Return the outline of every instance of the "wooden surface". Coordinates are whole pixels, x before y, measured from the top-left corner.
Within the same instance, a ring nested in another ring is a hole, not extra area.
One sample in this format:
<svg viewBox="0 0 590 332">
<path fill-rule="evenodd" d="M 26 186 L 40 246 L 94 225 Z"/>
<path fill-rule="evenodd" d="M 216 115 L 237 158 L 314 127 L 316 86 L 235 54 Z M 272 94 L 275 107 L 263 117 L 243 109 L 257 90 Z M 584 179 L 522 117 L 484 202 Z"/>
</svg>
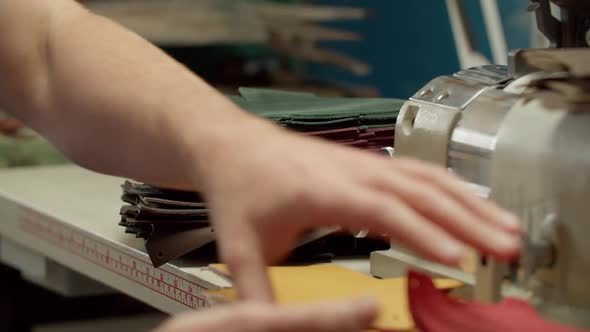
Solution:
<svg viewBox="0 0 590 332">
<path fill-rule="evenodd" d="M 268 41 L 269 30 L 269 22 L 291 25 L 296 22 L 317 23 L 340 20 L 354 20 L 363 19 L 368 15 L 365 9 L 340 6 L 290 5 L 266 3 L 254 3 L 238 0 L 91 0 L 85 2 L 89 9 L 96 13 L 110 18 L 154 40 L 166 43 L 201 43 L 222 42 L 247 43 Z M 354 33 L 310 25 L 300 34 L 312 36 L 316 39 L 351 40 L 358 40 L 358 35 Z"/>
<path fill-rule="evenodd" d="M 139 1 L 135 0 L 127 1 L 89 1 L 87 5 L 91 11 L 110 18 L 151 41 L 160 44 L 197 45 L 202 45 L 228 43 L 264 43 L 267 38 L 267 32 L 263 22 L 253 11 L 238 4 L 223 5 L 223 1 L 198 0 L 192 1 Z"/>
<path fill-rule="evenodd" d="M 336 6 L 292 5 L 261 3 L 251 3 L 247 1 L 232 0 L 94 0 L 85 2 L 90 10 L 115 21 L 156 44 L 180 46 L 231 44 L 263 44 L 281 53 L 307 60 L 337 66 L 348 70 L 358 75 L 367 75 L 371 69 L 368 64 L 339 53 L 318 47 L 317 42 L 334 41 L 359 41 L 362 37 L 357 33 L 324 27 L 322 23 L 338 20 L 356 20 L 366 18 L 367 13 L 365 9 Z"/>
</svg>

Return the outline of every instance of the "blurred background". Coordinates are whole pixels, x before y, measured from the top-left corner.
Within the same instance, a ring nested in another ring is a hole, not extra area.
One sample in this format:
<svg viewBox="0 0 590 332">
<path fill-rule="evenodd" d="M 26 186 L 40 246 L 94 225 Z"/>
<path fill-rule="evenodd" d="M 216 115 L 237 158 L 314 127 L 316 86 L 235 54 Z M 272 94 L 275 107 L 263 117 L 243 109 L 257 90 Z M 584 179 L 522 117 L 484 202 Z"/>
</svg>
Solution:
<svg viewBox="0 0 590 332">
<path fill-rule="evenodd" d="M 497 8 L 500 21 L 490 23 L 503 34 L 507 49 L 531 47 L 532 16 L 527 12 L 528 0 L 445 1 L 441 0 L 408 1 L 390 0 L 195 0 L 129 1 L 95 0 L 86 2 L 91 8 L 124 24 L 151 40 L 213 84 L 223 88 L 232 88 L 248 85 L 308 90 L 326 94 L 407 98 L 433 77 L 460 69 L 457 46 L 453 36 L 449 7 L 460 6 L 474 48 L 493 63 L 491 44 L 484 17 L 489 11 L 489 4 Z"/>
<path fill-rule="evenodd" d="M 505 63 L 506 50 L 536 46 L 543 43 L 533 28 L 533 17 L 527 10 L 528 0 L 433 0 L 411 1 L 386 0 L 82 0 L 90 9 L 116 21 L 148 39 L 226 94 L 235 94 L 238 87 L 262 87 L 285 90 L 312 92 L 320 96 L 408 98 L 433 77 L 454 72 L 461 68 L 488 63 Z M 43 140 L 0 111 L 0 168 L 66 162 L 59 153 Z"/>
</svg>

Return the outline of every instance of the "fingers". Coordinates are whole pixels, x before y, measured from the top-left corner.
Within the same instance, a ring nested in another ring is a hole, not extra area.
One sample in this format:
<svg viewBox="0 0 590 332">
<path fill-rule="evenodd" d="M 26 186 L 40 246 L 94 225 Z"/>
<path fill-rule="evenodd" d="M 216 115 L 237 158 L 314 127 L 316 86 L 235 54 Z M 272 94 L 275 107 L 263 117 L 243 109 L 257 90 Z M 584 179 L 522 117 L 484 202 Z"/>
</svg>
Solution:
<svg viewBox="0 0 590 332">
<path fill-rule="evenodd" d="M 241 299 L 251 301 L 269 303 L 273 301 L 273 294 L 262 250 L 256 232 L 252 229 L 253 225 L 249 224 L 237 219 L 231 220 L 226 219 L 217 221 L 219 238 L 218 243 L 221 260 L 228 266 L 234 285 L 237 289 Z M 235 218 L 229 215 L 225 215 L 221 218 Z"/>
<path fill-rule="evenodd" d="M 479 197 L 469 190 L 466 187 L 458 178 L 443 168 L 413 160 L 400 158 L 395 161 L 396 167 L 404 171 L 420 178 L 427 182 L 437 186 L 448 195 L 462 204 L 465 208 L 469 209 L 492 224 L 511 232 L 518 233 L 521 228 L 521 221 L 513 214 L 500 208 L 492 202 Z"/>
<path fill-rule="evenodd" d="M 253 303 L 245 303 L 236 305 L 214 308 L 204 312 L 182 314 L 169 320 L 155 331 L 157 332 L 210 332 L 214 331 L 235 332 L 298 332 L 302 331 L 315 332 L 357 332 L 370 328 L 376 317 L 378 307 L 374 301 L 364 300 L 356 300 L 352 301 L 281 307 L 267 304 Z"/>
<path fill-rule="evenodd" d="M 357 190 L 341 196 L 341 204 L 346 207 L 346 214 L 339 217 L 339 221 L 347 226 L 356 226 L 362 221 L 365 226 L 373 231 L 387 234 L 391 237 L 404 243 L 426 257 L 448 265 L 458 265 L 465 254 L 466 249 L 461 242 L 453 237 L 439 226 L 432 223 L 423 216 L 419 214 L 404 202 L 392 195 Z"/>
<path fill-rule="evenodd" d="M 519 251 L 519 239 L 513 234 L 508 233 L 486 218 L 492 218 L 488 215 L 483 216 L 475 210 L 467 207 L 469 203 L 465 203 L 461 200 L 456 199 L 454 195 L 449 195 L 438 187 L 430 185 L 426 182 L 420 181 L 414 181 L 409 177 L 398 173 L 383 177 L 381 184 L 385 190 L 390 190 L 390 194 L 395 194 L 425 218 L 442 227 L 446 232 L 476 248 L 500 258 L 511 258 Z M 467 192 L 467 196 L 472 195 Z"/>
<path fill-rule="evenodd" d="M 364 226 L 374 231 L 386 233 L 392 237 L 401 241 L 429 258 L 448 264 L 457 264 L 465 253 L 464 243 L 501 259 L 513 258 L 520 249 L 520 241 L 509 220 L 517 220 L 511 214 L 478 197 L 466 188 L 465 184 L 441 168 L 401 159 L 401 170 L 397 169 L 397 159 L 392 172 L 391 161 L 373 160 L 371 164 L 367 162 L 363 171 L 364 176 L 356 179 L 359 183 L 342 184 L 338 189 L 339 193 L 335 194 L 333 189 L 328 192 L 324 189 L 324 196 L 333 197 L 334 202 L 329 199 L 318 200 L 329 211 L 343 210 L 348 212 L 335 221 L 346 222 L 346 227 Z M 505 222 L 497 222 L 499 218 Z"/>
<path fill-rule="evenodd" d="M 356 332 L 370 328 L 376 317 L 378 308 L 376 302 L 371 300 L 362 299 L 345 302 L 340 302 L 326 303 L 302 306 L 295 306 L 278 309 L 276 314 L 269 317 L 269 325 L 260 331 L 267 332 L 298 332 L 302 331 L 321 332 L 332 332 L 336 331 L 343 332 Z"/>
</svg>

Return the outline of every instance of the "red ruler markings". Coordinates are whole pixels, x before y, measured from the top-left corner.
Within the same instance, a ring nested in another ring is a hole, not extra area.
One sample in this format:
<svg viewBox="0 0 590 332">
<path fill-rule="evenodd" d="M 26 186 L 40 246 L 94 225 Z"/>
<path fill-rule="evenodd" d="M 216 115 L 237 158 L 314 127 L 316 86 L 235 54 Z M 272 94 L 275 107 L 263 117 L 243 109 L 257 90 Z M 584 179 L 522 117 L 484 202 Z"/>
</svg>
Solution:
<svg viewBox="0 0 590 332">
<path fill-rule="evenodd" d="M 21 208 L 18 219 L 19 228 L 29 234 L 53 244 L 75 255 L 115 273 L 135 283 L 193 309 L 200 309 L 208 306 L 206 302 L 200 295 L 207 288 L 167 270 L 160 268 L 156 268 L 148 261 L 128 254 L 110 244 L 92 239 L 73 227 L 56 222 L 41 214 L 26 208 Z"/>
</svg>

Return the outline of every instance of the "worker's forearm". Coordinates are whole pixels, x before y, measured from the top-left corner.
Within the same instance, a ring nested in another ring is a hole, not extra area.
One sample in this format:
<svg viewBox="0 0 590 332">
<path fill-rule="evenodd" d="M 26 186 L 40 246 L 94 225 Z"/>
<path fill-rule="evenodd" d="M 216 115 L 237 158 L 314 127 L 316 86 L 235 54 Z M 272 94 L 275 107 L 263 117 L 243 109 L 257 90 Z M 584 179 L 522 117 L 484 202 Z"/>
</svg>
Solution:
<svg viewBox="0 0 590 332">
<path fill-rule="evenodd" d="M 12 111 L 55 143 L 71 158 L 85 166 L 101 172 L 135 178 L 152 183 L 183 184 L 188 174 L 186 167 L 199 167 L 193 164 L 196 155 L 206 160 L 217 145 L 217 152 L 230 139 L 227 134 L 232 131 L 232 127 L 265 126 L 244 113 L 201 80 L 146 41 L 105 19 L 91 14 L 72 3 L 59 0 L 62 10 L 53 12 L 45 42 L 46 81 L 34 90 L 38 96 L 33 103 L 23 101 L 9 104 L 20 106 Z"/>
</svg>

